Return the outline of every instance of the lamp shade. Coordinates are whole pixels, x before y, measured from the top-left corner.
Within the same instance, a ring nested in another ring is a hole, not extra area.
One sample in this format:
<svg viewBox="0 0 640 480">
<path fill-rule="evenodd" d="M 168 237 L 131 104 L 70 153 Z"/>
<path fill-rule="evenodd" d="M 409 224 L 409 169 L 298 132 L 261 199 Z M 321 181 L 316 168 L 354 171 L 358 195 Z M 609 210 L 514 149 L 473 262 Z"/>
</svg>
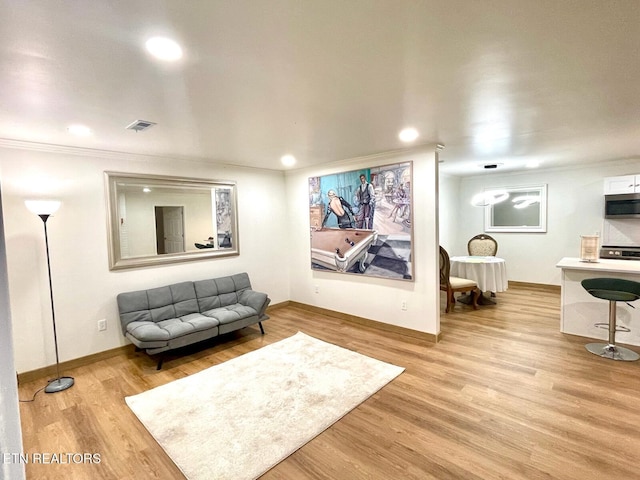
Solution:
<svg viewBox="0 0 640 480">
<path fill-rule="evenodd" d="M 59 209 L 61 202 L 56 200 L 26 200 L 25 204 L 28 210 L 37 215 L 51 215 Z"/>
</svg>

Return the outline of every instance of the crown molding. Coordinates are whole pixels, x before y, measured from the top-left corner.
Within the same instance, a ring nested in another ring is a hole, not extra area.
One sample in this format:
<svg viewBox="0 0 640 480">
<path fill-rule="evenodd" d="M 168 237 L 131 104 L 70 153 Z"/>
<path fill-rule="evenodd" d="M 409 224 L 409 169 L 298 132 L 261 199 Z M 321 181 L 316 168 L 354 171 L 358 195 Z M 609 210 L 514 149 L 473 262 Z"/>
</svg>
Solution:
<svg viewBox="0 0 640 480">
<path fill-rule="evenodd" d="M 281 172 L 281 170 L 241 165 L 209 159 L 196 157 L 178 156 L 170 156 L 125 152 L 64 145 L 51 144 L 19 140 L 4 138 L 0 138 L 0 148 L 13 149 L 58 154 L 126 161 L 151 162 L 163 161 L 168 162 L 183 161 L 220 167 L 275 172 Z"/>
<path fill-rule="evenodd" d="M 436 154 L 445 146 L 440 143 L 430 142 L 408 147 L 368 154 L 356 157 L 334 160 L 320 164 L 296 168 L 285 171 L 285 175 L 293 175 L 313 171 L 323 170 L 330 171 L 336 168 L 367 163 L 372 163 L 368 166 L 375 166 L 384 161 L 393 160 L 400 156 L 404 156 L 422 154 Z"/>
<path fill-rule="evenodd" d="M 0 147 L 5 148 L 60 154 L 106 158 L 127 160 L 135 159 L 137 160 L 148 161 L 152 159 L 167 158 L 158 156 L 139 154 L 82 147 L 43 143 L 4 138 L 0 138 Z"/>
<path fill-rule="evenodd" d="M 217 162 L 203 158 L 180 156 L 169 156 L 149 154 L 145 154 L 117 151 L 74 146 L 43 143 L 3 138 L 0 138 L 0 147 L 7 148 L 50 153 L 109 159 L 147 162 L 160 160 L 171 161 L 177 160 L 201 163 L 214 163 L 218 165 L 229 166 L 239 166 L 221 162 Z"/>
</svg>

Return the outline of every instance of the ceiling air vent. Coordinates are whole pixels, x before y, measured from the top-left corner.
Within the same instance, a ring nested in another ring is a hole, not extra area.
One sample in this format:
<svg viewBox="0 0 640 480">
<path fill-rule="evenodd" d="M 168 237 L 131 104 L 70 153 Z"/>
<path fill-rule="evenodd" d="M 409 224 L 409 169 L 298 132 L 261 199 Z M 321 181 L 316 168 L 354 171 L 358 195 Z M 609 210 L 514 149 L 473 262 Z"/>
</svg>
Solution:
<svg viewBox="0 0 640 480">
<path fill-rule="evenodd" d="M 483 167 L 485 169 L 496 169 L 503 166 L 503 163 L 495 163 L 493 164 L 489 164 L 479 165 L 479 167 Z"/>
<path fill-rule="evenodd" d="M 136 131 L 136 132 L 145 130 L 157 124 L 154 122 L 147 121 L 143 120 L 136 120 L 126 127 L 126 129 L 128 129 Z"/>
</svg>

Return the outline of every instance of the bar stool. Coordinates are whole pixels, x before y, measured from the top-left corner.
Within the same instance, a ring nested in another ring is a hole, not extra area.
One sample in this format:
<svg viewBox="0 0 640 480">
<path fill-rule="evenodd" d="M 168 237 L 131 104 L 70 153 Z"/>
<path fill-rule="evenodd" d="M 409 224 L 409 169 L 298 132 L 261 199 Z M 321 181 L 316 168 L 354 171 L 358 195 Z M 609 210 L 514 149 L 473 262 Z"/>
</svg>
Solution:
<svg viewBox="0 0 640 480">
<path fill-rule="evenodd" d="M 628 328 L 616 325 L 616 302 L 621 301 L 627 303 L 632 302 L 640 298 L 640 283 L 629 280 L 614 278 L 592 278 L 583 280 L 581 283 L 584 289 L 594 297 L 604 299 L 609 301 L 609 323 L 596 323 L 595 326 L 608 329 L 609 333 L 608 343 L 590 343 L 585 346 L 588 351 L 592 353 L 609 359 L 627 361 L 637 361 L 640 357 L 637 353 L 627 348 L 615 345 L 615 337 L 616 331 L 630 332 Z"/>
</svg>

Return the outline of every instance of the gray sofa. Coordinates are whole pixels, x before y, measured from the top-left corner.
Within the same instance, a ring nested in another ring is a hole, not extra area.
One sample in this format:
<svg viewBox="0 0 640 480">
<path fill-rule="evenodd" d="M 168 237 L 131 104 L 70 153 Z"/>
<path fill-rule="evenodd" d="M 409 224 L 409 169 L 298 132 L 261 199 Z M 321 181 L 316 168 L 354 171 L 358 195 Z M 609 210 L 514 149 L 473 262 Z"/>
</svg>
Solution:
<svg viewBox="0 0 640 480">
<path fill-rule="evenodd" d="M 241 273 L 235 275 L 192 282 L 188 281 L 151 289 L 122 293 L 117 296 L 118 309 L 123 333 L 137 348 L 146 350 L 151 355 L 182 347 L 246 327 L 257 323 L 263 335 L 264 330 L 261 322 L 269 318 L 265 313 L 270 300 L 266 294 L 252 290 L 248 274 Z M 162 367 L 163 357 L 161 354 L 157 367 L 158 371 Z"/>
</svg>

